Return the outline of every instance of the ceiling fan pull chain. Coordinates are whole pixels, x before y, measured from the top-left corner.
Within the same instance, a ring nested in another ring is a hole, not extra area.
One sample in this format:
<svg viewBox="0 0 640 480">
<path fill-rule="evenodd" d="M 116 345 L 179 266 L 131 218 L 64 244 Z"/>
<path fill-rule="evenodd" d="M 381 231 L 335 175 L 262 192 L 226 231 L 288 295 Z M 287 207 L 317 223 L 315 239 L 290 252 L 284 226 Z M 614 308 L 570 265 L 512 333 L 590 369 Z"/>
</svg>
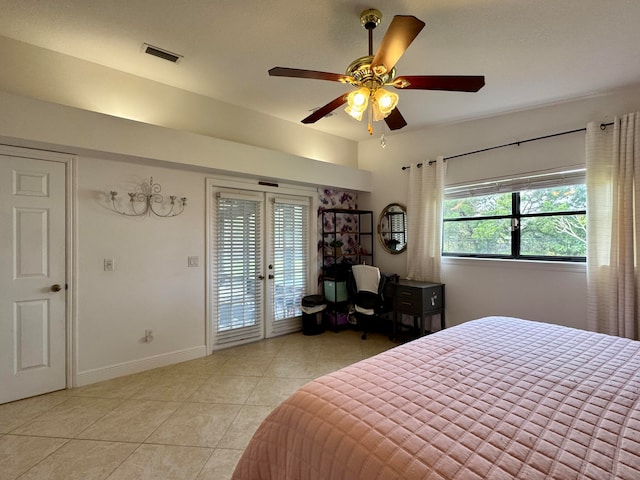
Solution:
<svg viewBox="0 0 640 480">
<path fill-rule="evenodd" d="M 372 128 L 373 112 L 372 107 L 369 107 L 368 112 L 368 131 L 370 135 L 373 135 L 373 126 Z"/>
</svg>

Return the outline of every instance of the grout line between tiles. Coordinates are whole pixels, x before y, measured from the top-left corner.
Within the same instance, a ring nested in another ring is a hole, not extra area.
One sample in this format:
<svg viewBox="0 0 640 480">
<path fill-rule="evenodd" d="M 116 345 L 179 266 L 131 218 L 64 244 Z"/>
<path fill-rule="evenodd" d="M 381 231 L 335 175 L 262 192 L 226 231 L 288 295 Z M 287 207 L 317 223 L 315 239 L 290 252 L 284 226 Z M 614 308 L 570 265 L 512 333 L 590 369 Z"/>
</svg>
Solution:
<svg viewBox="0 0 640 480">
<path fill-rule="evenodd" d="M 107 479 L 144 445 L 158 445 L 175 447 L 208 448 L 210 453 L 195 477 L 200 476 L 216 450 L 231 450 L 243 452 L 244 448 L 226 448 L 222 443 L 247 407 L 267 408 L 274 409 L 274 405 L 248 404 L 249 400 L 256 392 L 263 379 L 274 379 L 275 385 L 280 378 L 286 386 L 288 380 L 301 380 L 306 383 L 318 377 L 317 373 L 312 376 L 297 375 L 289 377 L 283 369 L 281 376 L 270 372 L 276 361 L 294 364 L 302 359 L 312 360 L 318 372 L 323 371 L 323 362 L 334 364 L 335 356 L 331 352 L 332 346 L 339 352 L 353 350 L 354 361 L 359 356 L 361 360 L 371 355 L 365 354 L 366 344 L 356 335 L 320 338 L 316 340 L 296 333 L 274 345 L 261 346 L 258 341 L 254 350 L 244 346 L 236 352 L 229 352 L 226 360 L 211 362 L 212 366 L 206 363 L 206 356 L 202 358 L 203 362 L 195 362 L 191 371 L 188 364 L 172 372 L 167 367 L 146 372 L 144 377 L 139 374 L 131 375 L 130 393 L 119 394 L 117 388 L 127 393 L 127 380 L 123 379 L 121 383 L 114 382 L 113 386 L 115 397 L 109 395 L 109 385 L 105 385 L 105 391 L 97 389 L 98 395 L 87 395 L 81 389 L 75 394 L 72 389 L 64 394 L 66 398 L 8 432 L 0 433 L 0 438 L 10 435 L 18 436 L 44 437 L 35 433 L 27 435 L 11 433 L 76 399 L 87 399 L 116 401 L 114 406 L 84 427 L 75 435 L 53 437 L 48 435 L 43 438 L 58 438 L 64 441 L 59 447 L 21 474 L 22 475 L 38 465 L 73 440 L 128 444 L 136 447 L 106 475 Z M 215 446 L 185 445 L 170 443 L 146 442 L 182 408 L 189 404 L 229 405 L 238 406 L 237 410 L 220 436 Z M 176 408 L 165 418 L 141 441 L 129 441 L 79 438 L 82 434 L 126 403 L 147 401 L 165 404 L 176 404 Z M 224 367 L 233 359 L 240 359 L 244 356 L 251 357 L 269 356 L 268 363 L 259 375 L 249 375 L 258 379 L 241 402 L 212 402 L 191 400 L 195 393 L 214 377 L 235 377 L 244 375 L 224 374 Z M 194 377 L 193 384 L 197 387 L 183 400 L 151 399 L 137 399 L 132 397 L 142 392 L 150 385 L 156 385 L 161 378 L 180 378 L 190 374 Z M 375 347 L 369 350 L 380 351 L 396 346 L 390 342 L 376 342 Z M 270 403 L 270 397 L 265 397 L 263 403 Z M 321 352 L 328 352 L 322 358 Z M 134 382 L 140 382 L 139 387 Z"/>
</svg>

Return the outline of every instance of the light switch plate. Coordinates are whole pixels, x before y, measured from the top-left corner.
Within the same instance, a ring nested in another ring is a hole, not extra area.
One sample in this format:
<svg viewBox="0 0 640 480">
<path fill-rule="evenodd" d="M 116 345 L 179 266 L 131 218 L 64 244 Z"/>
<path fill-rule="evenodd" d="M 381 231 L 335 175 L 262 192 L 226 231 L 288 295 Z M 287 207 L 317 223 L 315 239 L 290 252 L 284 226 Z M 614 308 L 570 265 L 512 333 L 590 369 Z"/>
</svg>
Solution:
<svg viewBox="0 0 640 480">
<path fill-rule="evenodd" d="M 199 257 L 197 256 L 189 256 L 188 259 L 188 267 L 198 267 L 199 261 Z"/>
<path fill-rule="evenodd" d="M 113 271 L 115 270 L 114 261 L 113 259 L 104 259 L 104 271 Z"/>
</svg>

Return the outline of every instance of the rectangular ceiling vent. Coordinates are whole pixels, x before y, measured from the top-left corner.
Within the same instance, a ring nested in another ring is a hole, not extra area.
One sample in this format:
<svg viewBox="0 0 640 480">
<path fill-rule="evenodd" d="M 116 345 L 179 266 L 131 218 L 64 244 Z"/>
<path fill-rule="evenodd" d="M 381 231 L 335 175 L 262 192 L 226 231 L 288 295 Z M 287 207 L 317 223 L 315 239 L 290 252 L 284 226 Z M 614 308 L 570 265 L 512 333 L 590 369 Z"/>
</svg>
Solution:
<svg viewBox="0 0 640 480">
<path fill-rule="evenodd" d="M 175 63 L 178 63 L 183 56 L 178 54 L 173 53 L 163 49 L 153 46 L 149 44 L 145 43 L 143 46 L 143 52 L 150 55 Z"/>
</svg>

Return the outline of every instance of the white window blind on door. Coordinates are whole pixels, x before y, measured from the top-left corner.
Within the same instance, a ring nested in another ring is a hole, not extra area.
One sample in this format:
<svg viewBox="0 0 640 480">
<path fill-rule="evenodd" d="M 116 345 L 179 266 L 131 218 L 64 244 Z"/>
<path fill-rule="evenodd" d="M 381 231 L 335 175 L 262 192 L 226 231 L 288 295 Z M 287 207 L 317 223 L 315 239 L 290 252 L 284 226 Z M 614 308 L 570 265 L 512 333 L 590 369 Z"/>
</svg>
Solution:
<svg viewBox="0 0 640 480">
<path fill-rule="evenodd" d="M 214 343 L 221 344 L 262 337 L 263 327 L 263 284 L 262 269 L 263 257 L 262 224 L 261 213 L 264 207 L 262 196 L 256 197 L 222 193 L 217 195 L 216 215 L 213 242 L 213 274 L 212 283 L 216 308 L 213 315 Z"/>
<path fill-rule="evenodd" d="M 308 231 L 309 217 L 309 201 L 275 197 L 273 200 L 272 231 L 272 248 L 273 292 L 272 296 L 273 322 L 273 333 L 282 333 L 299 327 L 299 323 L 290 320 L 301 315 L 301 299 L 307 294 L 309 271 L 309 235 Z"/>
</svg>

